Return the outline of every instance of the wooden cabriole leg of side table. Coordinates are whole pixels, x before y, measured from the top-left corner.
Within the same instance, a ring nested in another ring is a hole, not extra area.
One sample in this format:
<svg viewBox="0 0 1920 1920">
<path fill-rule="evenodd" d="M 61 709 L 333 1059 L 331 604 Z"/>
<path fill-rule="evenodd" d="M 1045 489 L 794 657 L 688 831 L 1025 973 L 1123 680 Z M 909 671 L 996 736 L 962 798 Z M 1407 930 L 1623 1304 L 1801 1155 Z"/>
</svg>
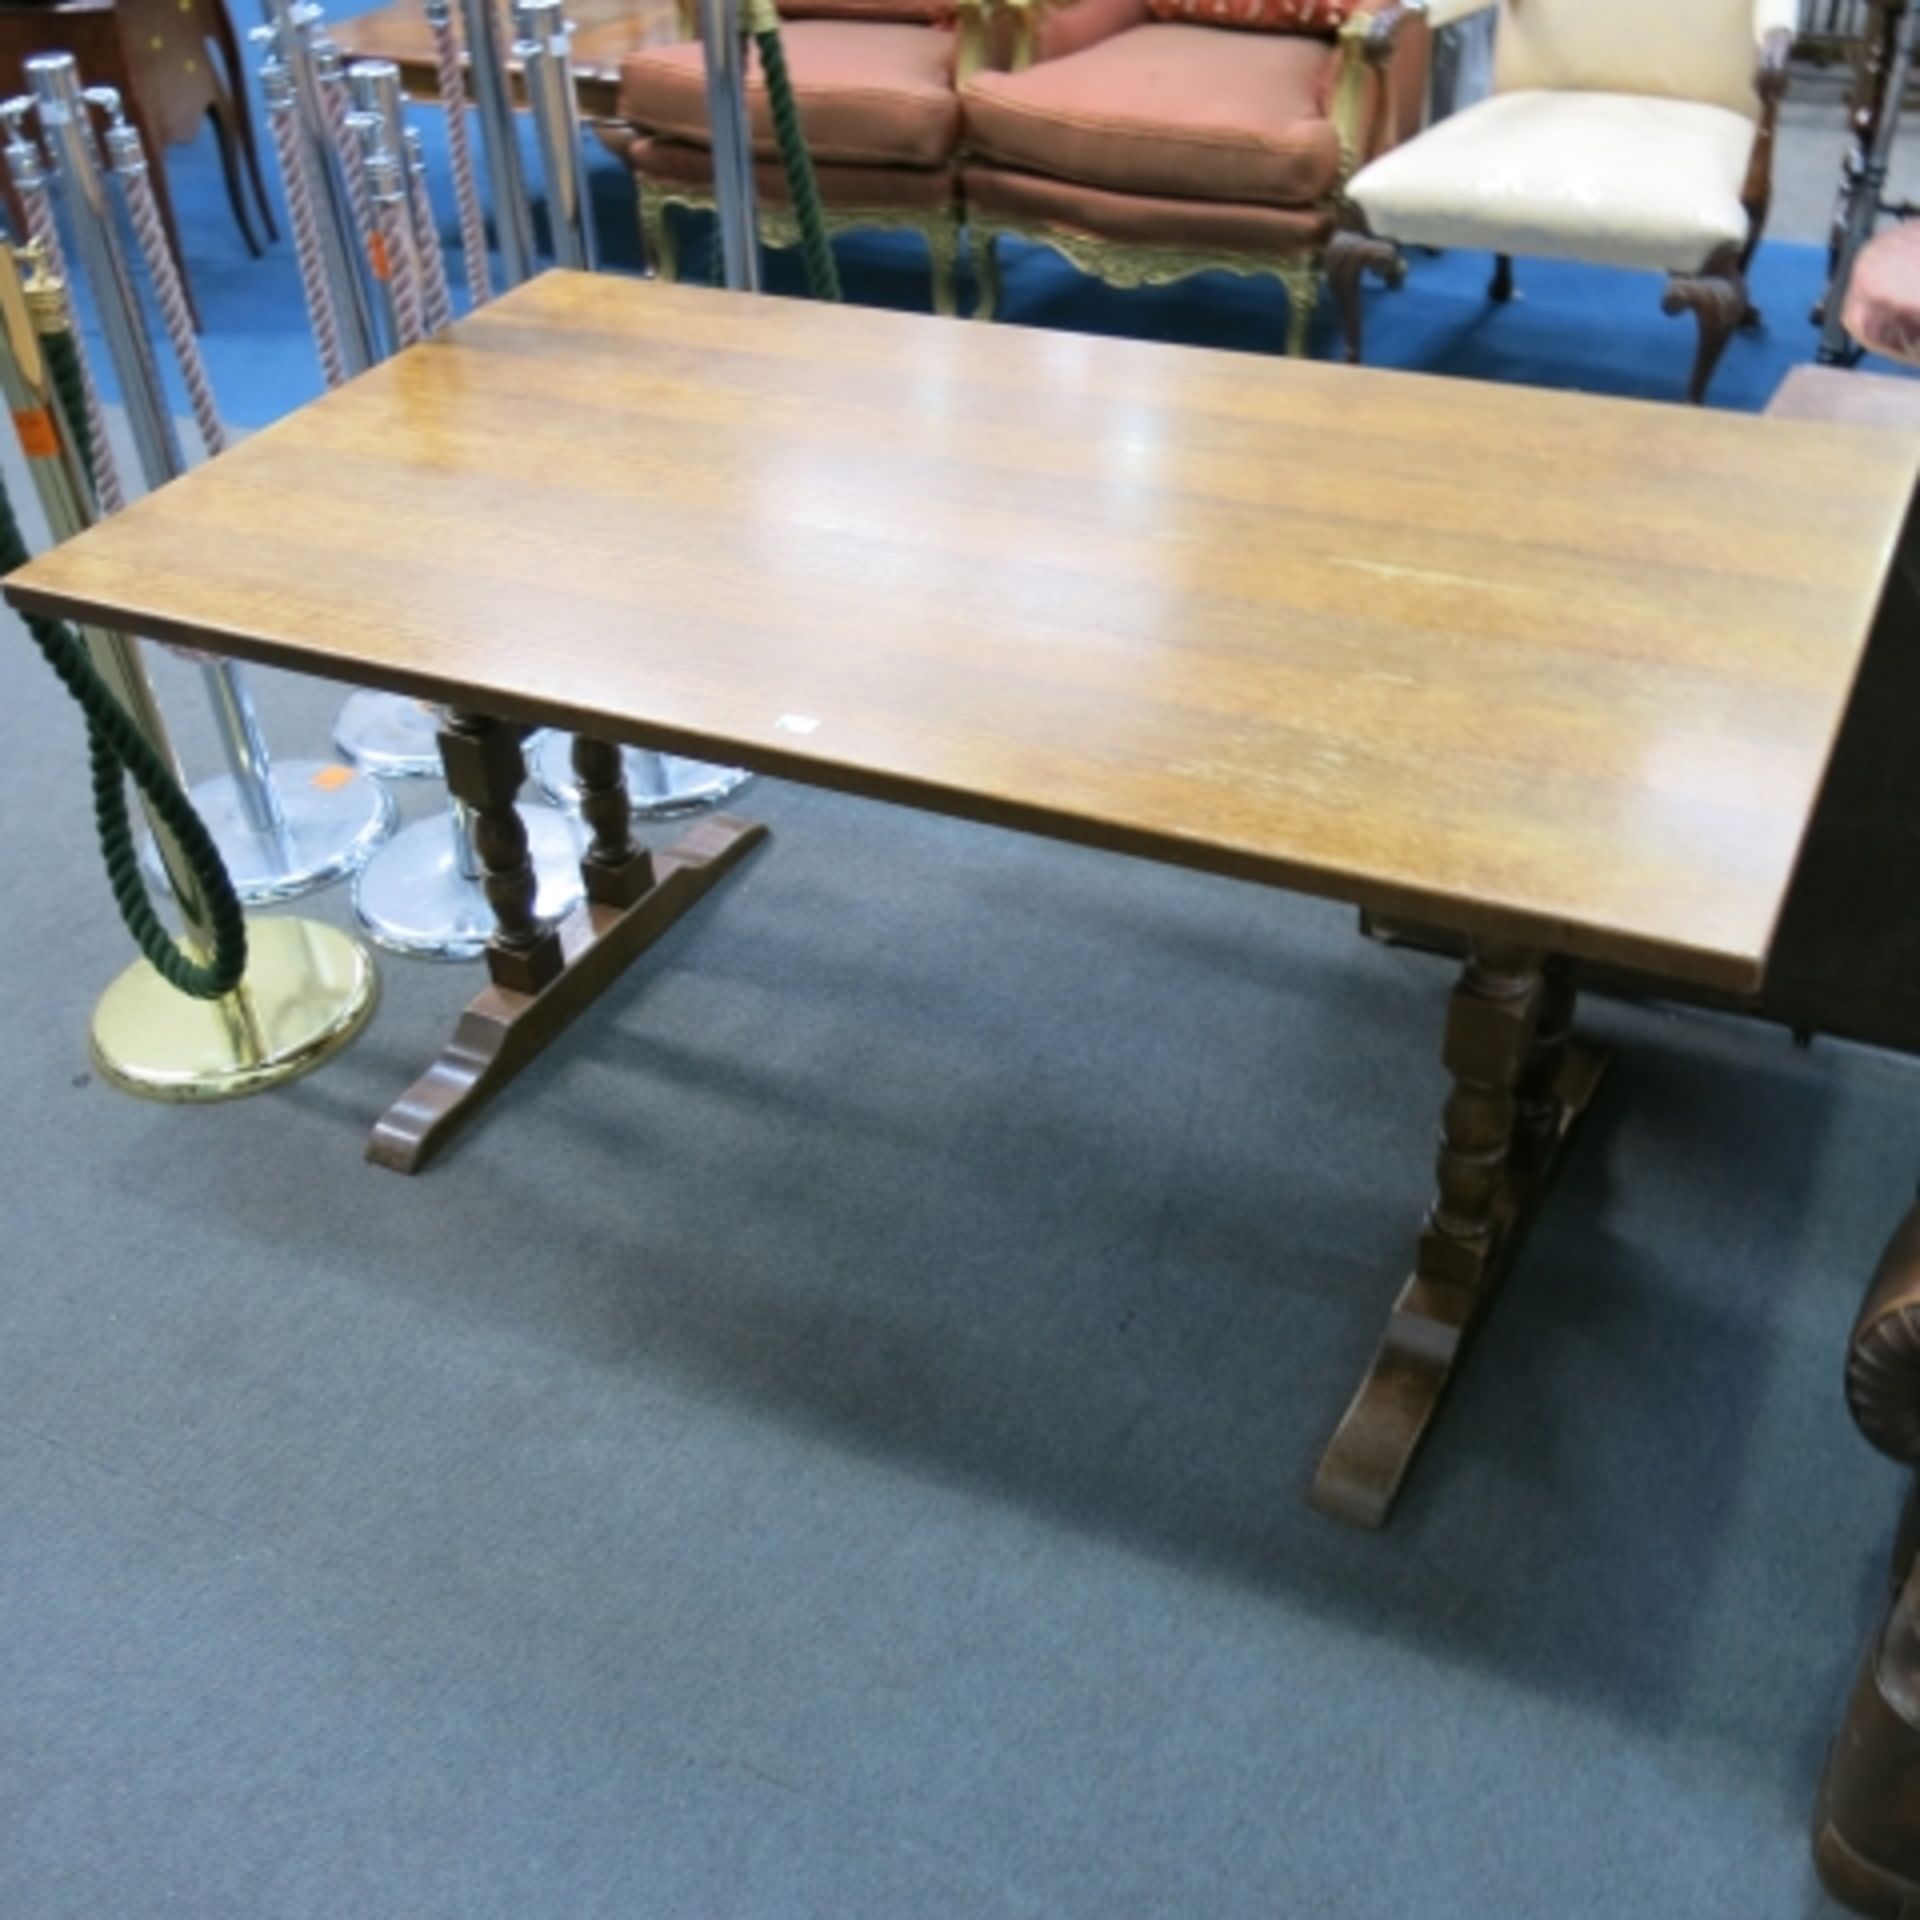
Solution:
<svg viewBox="0 0 1920 1920">
<path fill-rule="evenodd" d="M 1523 949 L 1476 944 L 1451 999 L 1443 1058 L 1454 1083 L 1442 1119 L 1437 1192 L 1419 1239 L 1414 1272 L 1399 1297 L 1375 1360 L 1320 1462 L 1309 1499 L 1320 1510 L 1367 1527 L 1383 1525 L 1474 1329 L 1484 1317 L 1571 1131 L 1598 1086 L 1606 1056 L 1573 1036 L 1574 989 L 1566 964 Z"/>
<path fill-rule="evenodd" d="M 587 900 L 558 926 L 543 926 L 533 912 L 537 883 L 515 802 L 525 777 L 521 729 L 461 712 L 440 736 L 449 789 L 473 811 L 473 838 L 498 926 L 486 953 L 490 984 L 467 1006 L 442 1054 L 374 1126 L 366 1157 L 397 1172 L 416 1173 L 488 1102 L 767 835 L 764 826 L 717 815 L 701 820 L 657 857 L 634 841 L 620 751 L 611 744 L 580 737 L 573 753 L 591 845 L 581 864 Z"/>
</svg>

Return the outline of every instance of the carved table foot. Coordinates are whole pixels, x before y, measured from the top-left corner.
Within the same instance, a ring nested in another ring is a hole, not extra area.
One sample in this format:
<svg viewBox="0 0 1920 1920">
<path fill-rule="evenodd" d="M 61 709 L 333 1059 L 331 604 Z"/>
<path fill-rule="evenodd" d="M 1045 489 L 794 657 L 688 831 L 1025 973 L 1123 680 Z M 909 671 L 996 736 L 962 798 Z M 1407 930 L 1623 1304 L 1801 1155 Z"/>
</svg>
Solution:
<svg viewBox="0 0 1920 1920">
<path fill-rule="evenodd" d="M 1605 1069 L 1606 1053 L 1571 1036 L 1574 993 L 1565 967 L 1525 952 L 1479 946 L 1469 960 L 1451 1005 L 1444 1058 L 1455 1083 L 1443 1119 L 1437 1196 L 1420 1239 L 1415 1269 L 1397 1301 L 1377 1355 L 1322 1458 L 1309 1497 L 1316 1509 L 1371 1529 L 1383 1526 L 1473 1332 L 1490 1305 L 1576 1123 L 1587 1108 Z"/>
<path fill-rule="evenodd" d="M 561 961 L 551 980 L 529 991 L 492 983 L 470 1002 L 441 1056 L 377 1123 L 367 1145 L 368 1160 L 402 1173 L 419 1172 L 477 1112 L 615 981 L 637 956 L 656 941 L 768 836 L 765 826 L 718 815 L 700 821 L 663 853 L 651 857 L 652 883 L 624 906 L 592 897 L 593 861 L 586 863 L 591 897 L 554 931 Z M 602 887 L 604 894 L 620 891 L 623 874 Z"/>
</svg>

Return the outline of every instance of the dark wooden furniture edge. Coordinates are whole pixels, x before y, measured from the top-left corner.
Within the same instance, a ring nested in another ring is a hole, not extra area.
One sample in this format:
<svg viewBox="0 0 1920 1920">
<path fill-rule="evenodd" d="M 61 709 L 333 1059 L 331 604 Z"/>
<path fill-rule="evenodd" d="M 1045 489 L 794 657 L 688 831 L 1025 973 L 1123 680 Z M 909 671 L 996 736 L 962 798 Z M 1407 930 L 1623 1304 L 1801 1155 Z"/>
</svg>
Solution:
<svg viewBox="0 0 1920 1920">
<path fill-rule="evenodd" d="M 1820 1783 L 1813 1823 L 1814 1854 L 1821 1878 L 1831 1895 L 1859 1912 L 1892 1920 L 1920 1920 L 1920 1480 L 1910 1488 L 1890 1570 L 1891 1605 L 1869 1639 Z M 1850 1408 L 1863 1434 L 1881 1452 L 1909 1467 L 1920 1466 L 1920 1205 L 1905 1217 L 1882 1257 L 1850 1340 L 1845 1384 Z"/>
</svg>

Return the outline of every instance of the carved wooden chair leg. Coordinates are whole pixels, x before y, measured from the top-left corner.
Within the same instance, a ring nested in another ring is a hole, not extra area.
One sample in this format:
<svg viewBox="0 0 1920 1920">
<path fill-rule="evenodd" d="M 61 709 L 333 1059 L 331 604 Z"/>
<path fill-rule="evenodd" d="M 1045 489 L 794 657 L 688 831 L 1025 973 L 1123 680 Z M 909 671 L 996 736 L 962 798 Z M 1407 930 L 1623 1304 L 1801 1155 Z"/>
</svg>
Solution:
<svg viewBox="0 0 1920 1920">
<path fill-rule="evenodd" d="M 1443 1114 L 1436 1195 L 1418 1243 L 1414 1272 L 1401 1292 L 1377 1355 L 1320 1463 L 1310 1496 L 1314 1507 L 1370 1528 L 1383 1525 L 1472 1333 L 1488 1309 L 1575 1122 L 1587 1108 L 1604 1068 L 1605 1055 L 1571 1037 L 1574 991 L 1565 966 L 1528 950 L 1476 943 L 1452 997 L 1443 1056 L 1454 1084 Z"/>
<path fill-rule="evenodd" d="M 951 216 L 943 216 L 929 223 L 926 229 L 931 271 L 931 296 L 933 312 L 944 317 L 953 317 L 957 314 L 956 271 L 959 246 L 959 222 Z"/>
<path fill-rule="evenodd" d="M 1333 235 L 1326 251 L 1324 270 L 1344 336 L 1347 364 L 1359 364 L 1363 348 L 1363 322 L 1362 281 L 1370 270 L 1383 285 L 1397 288 L 1405 278 L 1405 262 L 1396 246 L 1369 233 L 1343 227 Z"/>
<path fill-rule="evenodd" d="M 520 729 L 460 712 L 440 737 L 449 788 L 472 812 L 473 840 L 498 926 L 486 954 L 490 984 L 467 1006 L 442 1054 L 377 1123 L 367 1146 L 368 1159 L 399 1172 L 418 1172 L 487 1103 L 766 836 L 764 827 L 719 815 L 706 816 L 657 858 L 632 838 L 631 803 L 617 746 L 576 736 L 572 758 L 591 841 L 581 865 L 587 900 L 558 927 L 543 924 L 534 913 L 537 884 L 515 800 L 525 776 Z"/>
<path fill-rule="evenodd" d="M 1864 1914 L 1896 1916 L 1920 1912 L 1920 1481 L 1909 1493 L 1896 1540 L 1892 1608 L 1868 1644 L 1826 1763 L 1814 1813 L 1814 1851 L 1821 1878 L 1834 1897 Z M 1885 1250 L 1851 1335 L 1846 1372 L 1847 1398 L 1856 1423 L 1876 1449 L 1906 1464 L 1920 1463 L 1920 1206 L 1907 1215 Z"/>
<path fill-rule="evenodd" d="M 1730 340 L 1739 328 L 1748 309 L 1748 296 L 1737 249 L 1728 248 L 1715 255 L 1698 274 L 1671 276 L 1663 302 L 1663 310 L 1672 316 L 1690 310 L 1697 316 L 1699 343 L 1688 395 L 1691 404 L 1703 405 L 1709 384 Z"/>
<path fill-rule="evenodd" d="M 662 196 L 644 181 L 637 181 L 636 186 L 643 245 L 647 262 L 661 281 L 675 283 L 680 279 L 677 238 Z"/>
<path fill-rule="evenodd" d="M 1288 322 L 1285 351 L 1289 358 L 1306 358 L 1310 350 L 1311 332 L 1324 282 L 1323 272 L 1318 262 L 1288 262 L 1278 270 L 1288 301 Z"/>
<path fill-rule="evenodd" d="M 1487 298 L 1495 304 L 1503 305 L 1510 302 L 1514 294 L 1514 267 L 1512 255 L 1496 254 L 1494 270 L 1487 291 Z"/>
<path fill-rule="evenodd" d="M 971 230 L 977 285 L 977 294 L 974 318 L 991 322 L 997 318 L 1003 292 L 1000 260 L 997 251 L 997 235 L 990 230 L 975 226 Z"/>
</svg>

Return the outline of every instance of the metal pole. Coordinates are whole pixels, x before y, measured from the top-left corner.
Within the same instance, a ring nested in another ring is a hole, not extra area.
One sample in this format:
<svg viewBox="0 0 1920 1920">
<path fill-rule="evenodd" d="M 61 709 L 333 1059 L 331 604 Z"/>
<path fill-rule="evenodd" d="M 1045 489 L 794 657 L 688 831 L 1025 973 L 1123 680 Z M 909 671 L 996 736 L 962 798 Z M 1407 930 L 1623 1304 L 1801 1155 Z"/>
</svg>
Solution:
<svg viewBox="0 0 1920 1920">
<path fill-rule="evenodd" d="M 720 249 L 725 286 L 733 290 L 759 292 L 762 282 L 755 201 L 752 147 L 744 84 L 746 41 L 738 0 L 699 0 L 699 18 L 704 52 Z"/>
<path fill-rule="evenodd" d="M 193 799 L 221 849 L 238 895 L 249 902 L 291 898 L 347 874 L 392 830 L 396 813 L 389 797 L 355 777 L 312 785 L 318 766 L 297 764 L 295 789 L 282 793 L 244 675 L 228 659 L 198 657 L 228 773 L 193 789 Z M 26 63 L 43 133 L 58 153 L 57 187 L 98 309 L 147 485 L 156 489 L 187 469 L 103 176 L 89 115 L 93 100 L 81 91 L 71 55 L 35 56 Z M 148 243 L 161 250 L 167 245 L 156 221 L 141 229 L 134 200 L 145 175 L 136 137 L 127 126 L 117 146 L 116 182 Z M 171 254 L 149 266 L 163 305 L 173 281 L 178 323 L 186 322 Z M 199 395 L 216 447 L 220 436 L 210 388 Z M 103 110 L 117 113 L 118 97 L 102 92 Z M 192 387 L 195 373 L 183 357 L 183 371 Z"/>
<path fill-rule="evenodd" d="M 41 128 L 59 156 L 55 179 L 98 311 L 146 483 L 153 490 L 187 470 L 110 201 L 75 63 L 69 54 L 30 57 L 24 66 L 38 106 Z M 248 830 L 283 844 L 286 830 L 258 722 L 236 669 L 228 662 L 209 661 L 203 666 L 219 732 Z"/>
<path fill-rule="evenodd" d="M 506 285 L 512 287 L 525 281 L 533 271 L 534 251 L 531 220 L 518 144 L 507 68 L 494 0 L 460 0 L 470 71 L 493 200 L 494 219 Z"/>
<path fill-rule="evenodd" d="M 35 314 L 36 305 L 64 331 L 69 323 L 64 285 L 43 273 L 24 285 L 14 249 L 0 246 L 0 385 L 21 432 L 21 447 L 55 542 L 82 532 L 92 523 L 91 493 L 56 400 Z M 134 640 L 112 631 L 89 627 L 80 630 L 93 664 L 144 736 L 167 763 L 177 783 L 185 783 L 151 683 Z M 213 950 L 212 924 L 192 866 L 143 796 L 142 804 L 191 946 L 201 958 Z"/>
<path fill-rule="evenodd" d="M 57 158 L 56 181 L 122 389 L 122 398 L 148 487 L 157 488 L 186 468 L 146 335 L 145 326 L 114 220 L 72 55 L 59 53 L 29 57 L 24 69 L 38 107 L 40 125 Z"/>
<path fill-rule="evenodd" d="M 321 15 L 318 7 L 301 0 L 261 0 L 274 52 L 286 69 L 315 203 L 316 227 L 348 375 L 365 370 L 375 360 L 370 305 L 359 263 L 361 244 L 353 204 L 316 69 L 310 31 Z"/>
<path fill-rule="evenodd" d="M 535 119 L 554 259 L 563 269 L 596 270 L 598 253 L 583 153 L 571 57 L 571 34 L 564 16 L 565 0 L 515 0 L 516 55 L 520 60 Z"/>
<path fill-rule="evenodd" d="M 295 918 L 249 924 L 247 973 L 232 992 L 216 1000 L 196 1000 L 177 992 L 142 958 L 112 981 L 95 1008 L 90 1033 L 94 1061 L 106 1080 L 128 1091 L 163 1100 L 211 1100 L 262 1090 L 313 1068 L 346 1043 L 371 1015 L 377 987 L 369 955 L 335 928 Z M 0 383 L 55 539 L 82 531 L 94 513 L 69 428 L 54 398 L 40 332 L 71 331 L 65 284 L 47 275 L 23 288 L 14 250 L 0 246 Z M 81 632 L 93 666 L 135 725 L 179 781 L 177 760 L 135 640 L 89 627 Z M 213 947 L 211 920 L 193 868 L 143 796 L 142 804 L 183 924 L 180 945 L 200 957 Z"/>
<path fill-rule="evenodd" d="M 1856 170 L 1850 160 L 1845 231 L 1825 300 L 1817 359 L 1826 364 L 1850 364 L 1859 358 L 1860 348 L 1847 335 L 1842 317 L 1856 258 L 1870 239 L 1882 210 L 1893 145 L 1916 53 L 1916 35 L 1920 33 L 1920 2 L 1905 5 L 1885 80 L 1884 106 L 1863 164 Z"/>
<path fill-rule="evenodd" d="M 389 256 L 381 213 L 393 165 L 383 146 L 384 128 L 379 114 L 357 111 L 349 115 L 348 126 L 360 150 L 362 172 L 369 189 L 369 204 L 376 223 L 368 238 L 376 305 L 379 316 L 382 359 L 398 352 L 406 345 L 394 281 L 396 264 Z"/>
</svg>

